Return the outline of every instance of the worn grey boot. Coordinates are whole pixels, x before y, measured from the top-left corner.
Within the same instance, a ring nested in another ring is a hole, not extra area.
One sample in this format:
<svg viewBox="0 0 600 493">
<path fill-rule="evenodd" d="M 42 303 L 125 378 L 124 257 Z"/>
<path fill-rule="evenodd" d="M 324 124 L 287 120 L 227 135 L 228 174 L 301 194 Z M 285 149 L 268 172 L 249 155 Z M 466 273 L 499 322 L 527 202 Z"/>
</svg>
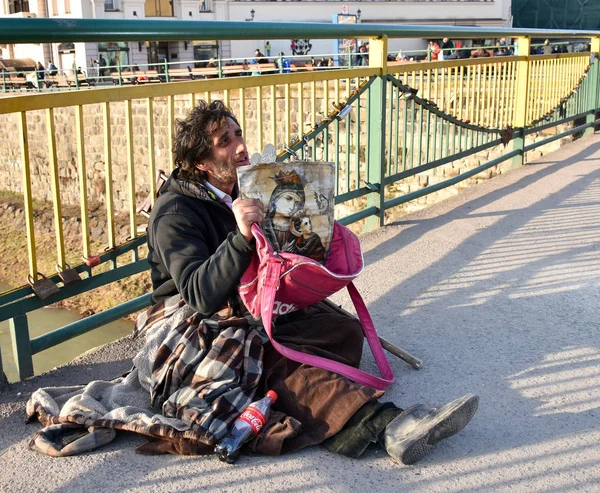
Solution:
<svg viewBox="0 0 600 493">
<path fill-rule="evenodd" d="M 454 400 L 438 408 L 421 405 L 416 405 L 407 409 L 391 421 L 386 427 L 383 438 L 384 447 L 394 461 L 408 465 L 416 463 L 430 451 L 436 443 L 457 433 L 463 429 L 473 417 L 478 407 L 479 397 L 473 394 L 467 394 L 462 397 Z"/>
</svg>

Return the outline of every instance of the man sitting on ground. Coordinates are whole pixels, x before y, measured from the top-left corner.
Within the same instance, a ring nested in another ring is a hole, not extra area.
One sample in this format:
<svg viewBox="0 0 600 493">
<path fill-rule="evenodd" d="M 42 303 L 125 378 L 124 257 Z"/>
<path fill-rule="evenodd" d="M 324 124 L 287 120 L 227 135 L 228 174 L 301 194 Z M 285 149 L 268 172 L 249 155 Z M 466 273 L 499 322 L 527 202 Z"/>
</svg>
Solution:
<svg viewBox="0 0 600 493">
<path fill-rule="evenodd" d="M 149 261 L 153 286 L 153 302 L 160 304 L 176 296 L 203 318 L 211 317 L 225 307 L 239 315 L 249 316 L 236 293 L 240 278 L 250 264 L 256 245 L 251 230 L 251 225 L 264 223 L 265 211 L 261 201 L 239 198 L 236 169 L 249 163 L 248 150 L 235 116 L 220 100 L 209 103 L 200 101 L 185 120 L 178 120 L 174 146 L 176 169 L 161 189 L 151 214 L 148 229 Z M 262 369 L 256 395 L 261 397 L 270 388 L 280 396 L 274 406 L 273 417 L 249 445 L 253 452 L 276 455 L 321 443 L 329 450 L 351 457 L 360 457 L 371 443 L 381 444 L 394 461 L 406 464 L 416 463 L 438 442 L 462 430 L 475 414 L 478 404 L 478 396 L 468 394 L 438 408 L 419 405 L 403 410 L 391 403 L 379 403 L 382 392 L 353 382 L 338 374 L 288 360 L 267 343 L 263 345 Z M 359 321 L 334 311 L 322 303 L 277 318 L 273 333 L 279 341 L 309 354 L 315 354 L 358 367 L 362 356 L 363 334 Z M 227 320 L 220 320 L 219 327 L 227 327 Z M 179 332 L 186 330 L 177 320 Z M 216 396 L 219 389 L 211 389 Z"/>
</svg>

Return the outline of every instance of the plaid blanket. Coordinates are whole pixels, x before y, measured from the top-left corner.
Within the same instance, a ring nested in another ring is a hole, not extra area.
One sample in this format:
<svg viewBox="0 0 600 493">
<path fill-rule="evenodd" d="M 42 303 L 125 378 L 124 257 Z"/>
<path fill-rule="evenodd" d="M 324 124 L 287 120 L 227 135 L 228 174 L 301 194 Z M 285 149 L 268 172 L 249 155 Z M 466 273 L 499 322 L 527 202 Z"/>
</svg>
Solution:
<svg viewBox="0 0 600 493">
<path fill-rule="evenodd" d="M 125 376 L 109 381 L 94 381 L 84 386 L 43 388 L 33 393 L 27 404 L 27 413 L 30 419 L 37 418 L 46 427 L 36 434 L 30 444 L 31 448 L 52 455 L 70 455 L 94 448 L 114 438 L 114 434 L 98 431 L 106 428 L 126 430 L 179 443 L 179 451 L 186 450 L 191 453 L 210 448 L 224 436 L 234 420 L 253 399 L 262 373 L 263 339 L 260 329 L 254 320 L 233 316 L 231 308 L 226 308 L 207 319 L 201 319 L 183 301 L 180 296 L 176 296 L 154 306 L 139 316 L 136 325 L 137 332 L 146 334 L 145 347 L 135 356 L 133 370 Z M 73 430 L 73 424 L 79 425 L 80 430 Z"/>
</svg>

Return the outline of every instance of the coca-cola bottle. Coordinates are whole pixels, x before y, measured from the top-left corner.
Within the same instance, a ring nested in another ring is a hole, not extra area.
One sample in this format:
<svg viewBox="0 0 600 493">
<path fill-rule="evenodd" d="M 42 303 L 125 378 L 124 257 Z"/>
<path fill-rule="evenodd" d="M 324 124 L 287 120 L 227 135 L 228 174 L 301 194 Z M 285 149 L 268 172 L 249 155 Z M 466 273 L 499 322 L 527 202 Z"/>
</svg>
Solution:
<svg viewBox="0 0 600 493">
<path fill-rule="evenodd" d="M 235 421 L 229 434 L 218 443 L 215 448 L 215 453 L 219 455 L 219 460 L 232 464 L 238 459 L 243 445 L 257 435 L 265 424 L 270 411 L 271 406 L 277 399 L 277 394 L 270 389 L 263 398 L 248 405 L 247 407 Z"/>
</svg>

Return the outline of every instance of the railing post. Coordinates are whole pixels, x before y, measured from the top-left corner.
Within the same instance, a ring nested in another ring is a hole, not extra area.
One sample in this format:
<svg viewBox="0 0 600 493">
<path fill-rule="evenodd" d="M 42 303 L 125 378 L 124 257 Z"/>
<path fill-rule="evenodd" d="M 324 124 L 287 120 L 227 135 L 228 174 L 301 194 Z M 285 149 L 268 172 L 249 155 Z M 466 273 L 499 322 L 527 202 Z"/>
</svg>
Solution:
<svg viewBox="0 0 600 493">
<path fill-rule="evenodd" d="M 280 54 L 278 58 L 279 66 L 279 73 L 282 74 L 283 72 L 283 56 Z"/>
<path fill-rule="evenodd" d="M 4 68 L 2 71 L 3 90 L 4 93 L 7 92 L 6 81 L 6 74 Z"/>
<path fill-rule="evenodd" d="M 4 387 L 5 382 L 6 384 L 5 376 L 3 368 L 2 359 L 1 348 L 0 350 L 0 391 L 2 391 Z"/>
<path fill-rule="evenodd" d="M 27 317 L 26 313 L 13 317 L 9 322 L 13 349 L 14 359 L 17 370 L 19 376 L 19 380 L 23 380 L 34 375 L 33 364 Z"/>
<path fill-rule="evenodd" d="M 586 116 L 586 123 L 590 124 L 594 122 L 596 118 L 596 113 L 598 109 L 598 95 L 600 71 L 599 68 L 600 61 L 598 58 L 600 55 L 600 37 L 593 37 L 591 40 L 591 49 L 592 57 L 590 70 L 588 75 L 589 81 L 589 108 L 592 112 Z M 584 135 L 587 136 L 593 134 L 595 130 L 594 125 L 585 130 Z"/>
<path fill-rule="evenodd" d="M 165 67 L 165 74 L 167 84 L 170 80 L 168 64 L 167 60 L 165 59 L 164 65 Z"/>
<path fill-rule="evenodd" d="M 512 166 L 517 167 L 524 164 L 525 129 L 527 112 L 529 79 L 530 57 L 530 49 L 531 41 L 529 37 L 520 37 L 516 39 L 517 49 L 517 56 L 524 58 L 517 62 L 516 99 L 515 104 L 516 104 L 514 120 L 515 137 L 513 140 L 513 150 L 518 150 L 519 154 L 514 157 L 512 161 Z"/>
<path fill-rule="evenodd" d="M 121 86 L 123 85 L 122 72 L 120 62 L 117 66 L 117 69 L 119 81 L 119 86 Z"/>
<path fill-rule="evenodd" d="M 218 76 L 219 78 L 223 78 L 222 62 L 220 56 L 220 54 L 217 59 L 218 67 Z"/>
<path fill-rule="evenodd" d="M 380 72 L 376 79 L 370 87 L 370 100 L 368 118 L 370 123 L 369 127 L 367 165 L 368 172 L 367 177 L 369 187 L 379 187 L 367 196 L 367 207 L 378 207 L 378 218 L 371 216 L 367 219 L 363 232 L 370 231 L 384 225 L 385 217 L 384 203 L 385 199 L 383 180 L 385 176 L 385 140 L 386 124 L 385 120 L 386 110 L 386 77 L 388 72 L 387 63 L 387 35 L 380 38 L 372 38 L 369 42 L 369 66 L 379 68 Z"/>
</svg>

